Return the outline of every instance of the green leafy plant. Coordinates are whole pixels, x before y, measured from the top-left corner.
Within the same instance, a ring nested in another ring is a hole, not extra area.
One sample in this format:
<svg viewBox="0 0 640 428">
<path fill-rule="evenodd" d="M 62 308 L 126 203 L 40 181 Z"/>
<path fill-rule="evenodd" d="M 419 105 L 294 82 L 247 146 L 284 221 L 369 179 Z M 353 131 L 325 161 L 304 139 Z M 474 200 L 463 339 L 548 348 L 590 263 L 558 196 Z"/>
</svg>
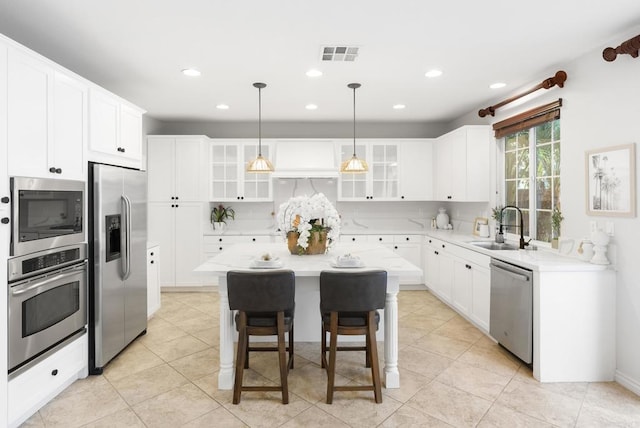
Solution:
<svg viewBox="0 0 640 428">
<path fill-rule="evenodd" d="M 492 218 L 498 222 L 499 224 L 500 220 L 500 217 L 503 206 L 501 205 L 495 206 L 497 207 L 492 208 Z"/>
<path fill-rule="evenodd" d="M 552 228 L 554 238 L 557 238 L 559 236 L 561 227 L 561 223 L 564 219 L 560 210 L 558 206 L 555 206 L 551 214 Z"/>
<path fill-rule="evenodd" d="M 211 213 L 211 223 L 217 222 L 226 223 L 226 219 L 235 219 L 235 211 L 229 206 L 226 207 L 221 204 L 217 205 L 219 206 L 214 207 Z"/>
</svg>

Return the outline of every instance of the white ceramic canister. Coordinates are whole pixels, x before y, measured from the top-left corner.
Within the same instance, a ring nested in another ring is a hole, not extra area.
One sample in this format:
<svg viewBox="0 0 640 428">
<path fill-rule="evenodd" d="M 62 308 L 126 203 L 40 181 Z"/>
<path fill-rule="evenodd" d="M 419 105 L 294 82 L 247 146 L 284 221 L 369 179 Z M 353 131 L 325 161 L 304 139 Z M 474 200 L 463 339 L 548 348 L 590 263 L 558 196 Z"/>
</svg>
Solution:
<svg viewBox="0 0 640 428">
<path fill-rule="evenodd" d="M 439 229 L 446 229 L 449 224 L 449 217 L 447 213 L 445 208 L 439 208 L 439 213 L 436 217 L 436 222 L 438 230 Z"/>
<path fill-rule="evenodd" d="M 594 245 L 591 241 L 587 239 L 583 239 L 581 242 L 580 247 L 582 250 L 581 256 L 580 257 L 582 260 L 589 261 L 593 258 L 594 254 Z"/>
</svg>

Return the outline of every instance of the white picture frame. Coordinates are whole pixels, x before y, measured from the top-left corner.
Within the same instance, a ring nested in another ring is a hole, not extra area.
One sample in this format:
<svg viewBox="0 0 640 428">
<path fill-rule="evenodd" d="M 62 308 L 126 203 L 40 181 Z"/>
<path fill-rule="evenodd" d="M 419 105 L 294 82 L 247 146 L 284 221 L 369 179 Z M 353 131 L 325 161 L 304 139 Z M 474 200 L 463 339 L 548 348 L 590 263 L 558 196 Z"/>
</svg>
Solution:
<svg viewBox="0 0 640 428">
<path fill-rule="evenodd" d="M 602 216 L 636 217 L 636 198 L 635 143 L 630 144 L 590 150 L 585 152 L 585 161 L 586 209 L 587 215 Z"/>
</svg>

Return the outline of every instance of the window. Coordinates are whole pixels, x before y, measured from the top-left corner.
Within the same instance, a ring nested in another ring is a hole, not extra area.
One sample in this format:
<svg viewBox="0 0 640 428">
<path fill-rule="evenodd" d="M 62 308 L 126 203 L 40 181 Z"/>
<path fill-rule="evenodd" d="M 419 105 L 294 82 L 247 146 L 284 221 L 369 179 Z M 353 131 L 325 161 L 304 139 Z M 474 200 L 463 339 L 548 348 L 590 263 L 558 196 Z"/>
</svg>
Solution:
<svg viewBox="0 0 640 428">
<path fill-rule="evenodd" d="M 560 199 L 560 120 L 556 119 L 527 129 L 504 136 L 504 205 L 514 205 L 522 210 L 524 224 L 524 235 L 539 241 L 550 242 L 553 237 L 551 215 L 554 208 L 559 207 Z M 503 223 L 512 226 L 520 223 L 515 210 L 505 210 L 504 214 Z M 520 232 L 509 226 L 506 231 L 513 233 Z"/>
</svg>

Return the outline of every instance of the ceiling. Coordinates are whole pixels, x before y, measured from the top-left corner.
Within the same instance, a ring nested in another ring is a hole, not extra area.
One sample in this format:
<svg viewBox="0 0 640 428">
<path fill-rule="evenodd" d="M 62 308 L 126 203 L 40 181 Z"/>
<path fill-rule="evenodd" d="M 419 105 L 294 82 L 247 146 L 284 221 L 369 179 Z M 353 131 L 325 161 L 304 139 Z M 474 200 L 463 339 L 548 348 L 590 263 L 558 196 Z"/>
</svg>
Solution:
<svg viewBox="0 0 640 428">
<path fill-rule="evenodd" d="M 533 2 L 498 0 L 423 1 L 419 0 L 325 0 L 317 2 L 298 0 L 55 0 L 0 1 L 0 32 L 146 109 L 149 116 L 162 120 L 240 121 L 257 119 L 258 91 L 251 84 L 264 81 L 268 86 L 262 91 L 262 117 L 264 121 L 350 121 L 353 114 L 353 93 L 346 84 L 357 81 L 363 86 L 356 91 L 358 120 L 439 122 L 448 121 L 504 98 L 550 76 L 570 60 L 610 40 L 640 22 L 640 3 L 636 0 L 591 0 L 540 0 Z M 327 45 L 359 46 L 360 54 L 354 62 L 321 62 L 321 47 Z M 192 67 L 201 71 L 201 77 L 185 77 L 180 70 Z M 428 79 L 424 73 L 432 69 L 443 70 L 443 76 Z M 310 78 L 304 74 L 313 68 L 323 71 L 322 77 Z M 491 90 L 489 84 L 500 81 L 508 84 L 503 89 Z M 318 105 L 316 110 L 304 109 L 309 102 Z M 407 105 L 402 111 L 391 108 L 395 104 Z M 229 110 L 216 109 L 217 104 L 228 104 Z"/>
</svg>

